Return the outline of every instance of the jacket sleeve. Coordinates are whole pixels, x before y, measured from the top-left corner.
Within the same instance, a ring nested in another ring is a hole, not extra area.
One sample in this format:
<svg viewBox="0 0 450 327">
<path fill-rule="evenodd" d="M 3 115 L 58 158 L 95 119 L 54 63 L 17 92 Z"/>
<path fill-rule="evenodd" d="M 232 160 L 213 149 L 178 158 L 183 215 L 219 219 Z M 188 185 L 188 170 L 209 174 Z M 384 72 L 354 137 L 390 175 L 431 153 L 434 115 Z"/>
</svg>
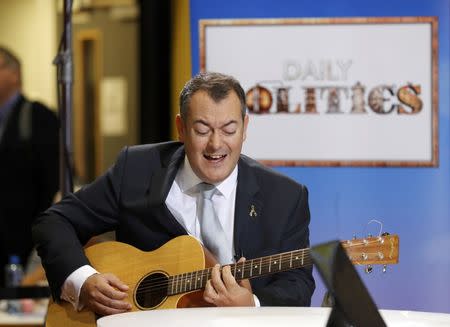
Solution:
<svg viewBox="0 0 450 327">
<path fill-rule="evenodd" d="M 60 202 L 51 207 L 37 218 L 32 228 L 33 238 L 47 275 L 54 299 L 59 300 L 61 287 L 68 275 L 78 268 L 89 263 L 83 251 L 83 245 L 92 237 L 111 230 L 118 224 L 119 205 L 123 173 L 127 158 L 127 147 L 121 153 L 116 163 L 102 176 L 77 192 L 67 196 Z"/>
</svg>

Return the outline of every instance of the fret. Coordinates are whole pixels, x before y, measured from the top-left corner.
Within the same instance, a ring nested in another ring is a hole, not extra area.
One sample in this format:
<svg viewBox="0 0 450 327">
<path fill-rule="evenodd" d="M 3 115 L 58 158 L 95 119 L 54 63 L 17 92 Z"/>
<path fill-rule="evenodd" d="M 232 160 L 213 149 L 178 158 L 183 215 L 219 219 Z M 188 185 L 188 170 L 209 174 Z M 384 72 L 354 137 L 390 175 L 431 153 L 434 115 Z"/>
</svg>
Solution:
<svg viewBox="0 0 450 327">
<path fill-rule="evenodd" d="M 177 293 L 181 293 L 182 291 L 182 283 L 181 285 L 182 281 L 181 279 L 182 277 L 182 273 L 180 276 L 180 273 L 177 277 Z"/>
<path fill-rule="evenodd" d="M 280 254 L 279 259 L 279 268 L 278 268 L 280 272 L 281 270 L 282 258 L 282 254 Z"/>
<path fill-rule="evenodd" d="M 234 264 L 232 267 L 232 269 L 234 269 L 233 273 L 233 277 L 236 279 L 237 264 Z"/>
<path fill-rule="evenodd" d="M 207 268 L 209 269 L 205 270 L 205 274 L 203 275 L 204 279 L 202 283 L 203 286 L 205 286 L 208 280 L 209 278 L 210 280 L 210 274 L 211 268 Z"/>
<path fill-rule="evenodd" d="M 298 251 L 297 250 L 295 256 L 294 260 L 295 258 L 295 263 L 294 267 L 299 267 L 298 262 L 299 258 L 298 253 Z"/>
<path fill-rule="evenodd" d="M 246 262 L 242 262 L 242 270 L 241 279 L 244 279 L 245 263 Z"/>
<path fill-rule="evenodd" d="M 191 291 L 193 286 L 192 287 L 193 282 L 192 275 L 193 277 L 192 273 L 189 273 L 188 276 L 189 276 L 187 280 L 188 286 L 189 287 L 189 291 Z"/>
<path fill-rule="evenodd" d="M 176 293 L 182 293 L 182 286 L 183 288 L 182 280 L 183 274 L 179 274 L 181 275 L 178 275 L 178 292 Z"/>
<path fill-rule="evenodd" d="M 196 280 L 194 274 L 194 272 L 190 273 L 190 290 L 194 290 L 196 289 L 195 284 L 196 284 Z"/>
<path fill-rule="evenodd" d="M 198 289 L 197 285 L 198 277 L 198 271 L 196 271 L 195 274 L 195 289 Z"/>
<path fill-rule="evenodd" d="M 280 260 L 279 271 L 281 271 L 285 269 L 286 268 L 285 255 L 286 254 L 280 254 Z"/>
<path fill-rule="evenodd" d="M 255 268 L 256 270 L 257 266 L 253 267 L 253 260 L 251 260 L 250 263 L 250 277 L 254 276 L 253 275 L 253 269 Z"/>
<path fill-rule="evenodd" d="M 261 272 L 260 274 L 264 275 L 268 273 L 268 267 L 269 269 L 268 263 L 271 263 L 266 260 L 268 260 L 267 257 L 263 257 L 261 263 L 260 267 Z"/>
<path fill-rule="evenodd" d="M 249 278 L 251 276 L 252 272 L 252 266 L 250 261 L 245 263 L 245 268 L 244 270 L 248 269 L 245 275 L 245 278 Z"/>
<path fill-rule="evenodd" d="M 175 293 L 173 294 L 178 294 L 178 276 L 180 275 L 176 275 L 175 278 Z"/>
<path fill-rule="evenodd" d="M 183 274 L 181 274 L 180 276 L 179 274 L 178 280 L 179 288 L 178 293 L 182 293 L 183 281 Z"/>
<path fill-rule="evenodd" d="M 282 269 L 286 270 L 289 270 L 291 267 L 291 262 L 290 260 L 291 256 L 291 252 L 287 253 L 284 256 L 283 263 L 284 261 L 284 268 Z"/>
<path fill-rule="evenodd" d="M 268 271 L 270 274 L 271 270 L 272 260 L 272 256 L 269 256 L 269 269 Z"/>
<path fill-rule="evenodd" d="M 206 272 L 207 271 L 203 270 L 201 272 L 200 270 L 199 284 L 199 288 L 201 288 L 205 286 L 205 283 L 203 283 L 203 277 Z"/>
<path fill-rule="evenodd" d="M 186 291 L 190 290 L 189 291 L 193 290 L 192 289 L 191 286 L 192 282 L 191 284 L 192 278 L 192 274 L 190 273 L 185 274 L 187 275 L 186 278 L 186 282 L 187 286 L 186 287 Z M 188 288 L 190 289 L 187 289 Z"/>
<path fill-rule="evenodd" d="M 182 276 L 182 283 L 183 287 L 182 288 L 183 292 L 186 292 L 186 287 L 187 285 L 185 279 L 186 273 L 183 273 Z"/>
<path fill-rule="evenodd" d="M 259 266 L 259 275 L 261 275 L 262 263 L 263 258 L 261 256 Z"/>
<path fill-rule="evenodd" d="M 304 251 L 302 251 L 302 253 L 301 266 L 305 265 L 304 264 Z"/>
<path fill-rule="evenodd" d="M 290 254 L 290 260 L 289 267 L 292 268 L 292 261 L 293 255 L 293 251 L 291 251 Z"/>
<path fill-rule="evenodd" d="M 181 287 L 180 291 L 182 292 L 186 292 L 185 291 L 186 284 L 184 279 L 185 273 L 183 273 L 180 278 Z"/>
<path fill-rule="evenodd" d="M 237 273 L 241 273 L 241 268 L 238 268 L 238 264 L 236 264 L 236 267 Z M 236 276 L 235 277 L 236 279 Z"/>
<path fill-rule="evenodd" d="M 278 263 L 278 262 L 275 258 L 272 263 L 274 265 L 274 269 L 277 269 L 276 268 L 276 267 Z M 275 271 L 277 270 L 273 270 Z"/>
<path fill-rule="evenodd" d="M 203 279 L 205 275 L 207 272 L 206 270 L 202 270 L 201 272 L 200 279 L 200 287 L 204 287 L 206 284 Z"/>
</svg>

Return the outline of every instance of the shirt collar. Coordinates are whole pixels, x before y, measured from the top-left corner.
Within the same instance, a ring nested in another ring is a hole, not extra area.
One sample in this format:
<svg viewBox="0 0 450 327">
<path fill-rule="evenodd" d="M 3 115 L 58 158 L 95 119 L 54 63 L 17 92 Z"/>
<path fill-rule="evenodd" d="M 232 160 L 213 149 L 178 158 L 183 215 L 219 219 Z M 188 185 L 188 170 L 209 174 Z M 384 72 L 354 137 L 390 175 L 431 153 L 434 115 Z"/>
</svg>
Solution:
<svg viewBox="0 0 450 327">
<path fill-rule="evenodd" d="M 9 98 L 4 105 L 0 107 L 0 121 L 4 121 L 2 120 L 5 119 L 17 102 L 19 98 L 20 93 L 18 92 L 17 92 Z"/>
<path fill-rule="evenodd" d="M 193 171 L 188 159 L 186 155 L 184 160 L 178 171 L 175 179 L 183 193 L 197 193 L 198 191 L 197 185 L 203 182 Z M 230 196 L 237 182 L 238 168 L 238 164 L 236 166 L 228 177 L 220 183 L 214 184 L 220 193 L 226 198 Z"/>
</svg>

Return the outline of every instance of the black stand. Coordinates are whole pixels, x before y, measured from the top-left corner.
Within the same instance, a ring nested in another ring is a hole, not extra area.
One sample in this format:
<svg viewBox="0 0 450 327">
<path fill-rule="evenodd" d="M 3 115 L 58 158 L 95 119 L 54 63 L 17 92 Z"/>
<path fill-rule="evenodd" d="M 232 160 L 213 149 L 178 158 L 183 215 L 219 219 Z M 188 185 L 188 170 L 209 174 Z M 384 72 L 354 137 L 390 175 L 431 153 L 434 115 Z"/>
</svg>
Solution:
<svg viewBox="0 0 450 327">
<path fill-rule="evenodd" d="M 64 31 L 58 49 L 58 53 L 53 62 L 57 66 L 58 86 L 58 108 L 60 124 L 60 138 L 59 142 L 60 164 L 60 170 L 59 175 L 61 197 L 63 197 L 73 191 L 72 164 L 72 131 L 71 127 L 72 101 L 73 68 L 72 49 L 72 31 L 71 24 L 72 0 L 64 0 Z"/>
<path fill-rule="evenodd" d="M 311 248 L 311 255 L 314 263 L 334 300 L 334 304 L 326 327 L 348 327 L 352 326 L 359 327 L 385 327 L 386 325 L 379 313 L 376 306 L 342 247 L 338 241 L 326 243 Z"/>
<path fill-rule="evenodd" d="M 0 299 L 13 299 L 34 298 L 32 299 L 39 298 L 47 298 L 51 295 L 49 286 L 27 286 L 25 287 L 18 287 L 0 288 Z"/>
</svg>

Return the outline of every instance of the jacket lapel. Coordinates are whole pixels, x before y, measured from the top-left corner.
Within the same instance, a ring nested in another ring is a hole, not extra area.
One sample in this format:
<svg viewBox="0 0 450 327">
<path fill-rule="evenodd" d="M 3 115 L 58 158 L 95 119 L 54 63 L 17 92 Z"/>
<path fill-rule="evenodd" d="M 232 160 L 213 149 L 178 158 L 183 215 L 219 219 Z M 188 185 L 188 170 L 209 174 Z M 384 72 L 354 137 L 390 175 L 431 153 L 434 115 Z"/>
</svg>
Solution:
<svg viewBox="0 0 450 327">
<path fill-rule="evenodd" d="M 259 190 L 260 188 L 255 175 L 242 155 L 238 163 L 238 180 L 236 196 L 234 230 L 234 240 L 235 256 L 236 260 L 243 256 L 247 256 L 244 250 L 249 248 L 246 245 L 249 240 L 248 237 L 250 234 L 248 230 L 250 222 L 254 219 L 258 219 L 262 212 L 263 203 L 258 196 Z"/>
<path fill-rule="evenodd" d="M 149 190 L 149 203 L 150 207 L 158 206 L 163 205 L 173 182 L 175 178 L 178 168 L 184 158 L 184 146 L 180 146 L 177 150 L 170 155 L 166 157 L 161 157 L 161 168 L 154 171 L 152 176 L 150 185 Z"/>
<path fill-rule="evenodd" d="M 0 128 L 0 148 L 6 145 L 6 140 L 8 140 L 8 143 L 12 142 L 16 142 L 19 137 L 18 123 L 17 123 L 21 109 L 25 99 L 21 94 L 14 106 L 5 117 L 4 116 Z"/>
</svg>

